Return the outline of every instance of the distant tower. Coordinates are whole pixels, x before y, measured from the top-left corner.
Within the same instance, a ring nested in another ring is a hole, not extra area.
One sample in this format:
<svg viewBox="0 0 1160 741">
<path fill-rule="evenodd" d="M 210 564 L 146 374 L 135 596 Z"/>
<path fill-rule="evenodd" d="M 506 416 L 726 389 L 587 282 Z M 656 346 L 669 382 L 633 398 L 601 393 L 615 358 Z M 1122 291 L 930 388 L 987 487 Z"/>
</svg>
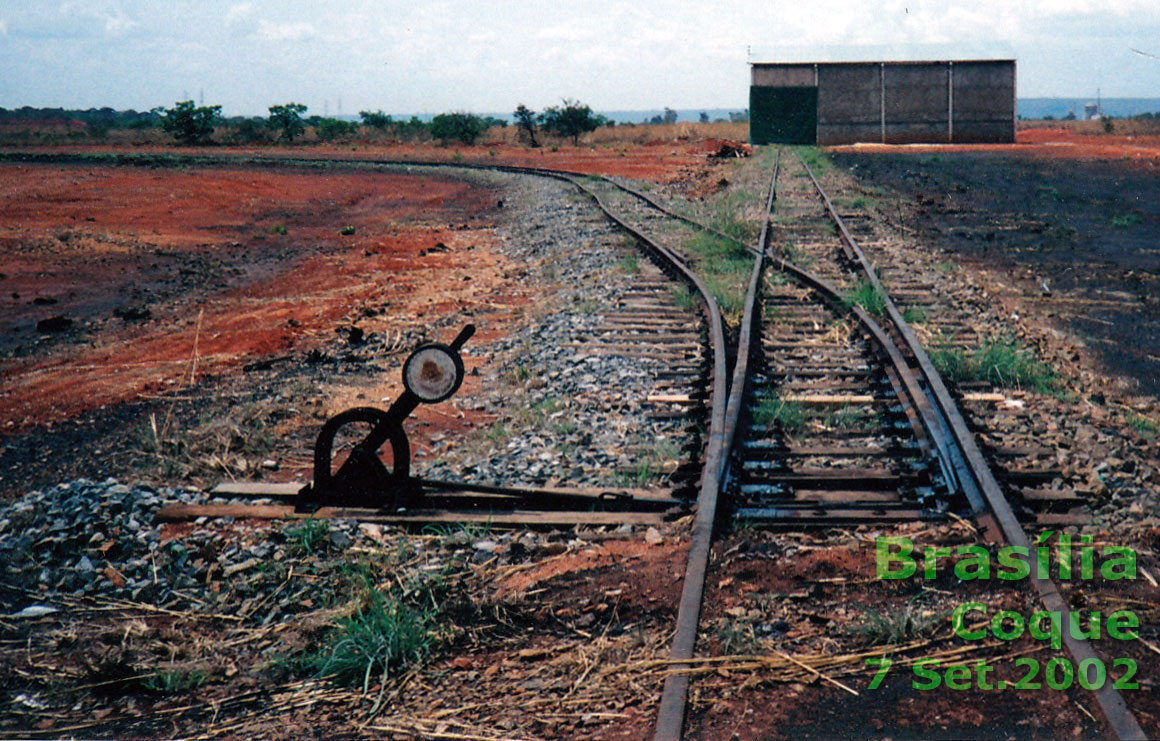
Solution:
<svg viewBox="0 0 1160 741">
<path fill-rule="evenodd" d="M 203 89 L 199 89 L 199 101 L 198 105 L 202 107 L 204 107 L 204 91 Z"/>
<path fill-rule="evenodd" d="M 328 100 L 324 100 L 324 117 L 329 117 L 329 102 Z"/>
<path fill-rule="evenodd" d="M 342 104 L 341 97 L 337 97 L 337 116 L 341 118 L 342 114 Z"/>
</svg>

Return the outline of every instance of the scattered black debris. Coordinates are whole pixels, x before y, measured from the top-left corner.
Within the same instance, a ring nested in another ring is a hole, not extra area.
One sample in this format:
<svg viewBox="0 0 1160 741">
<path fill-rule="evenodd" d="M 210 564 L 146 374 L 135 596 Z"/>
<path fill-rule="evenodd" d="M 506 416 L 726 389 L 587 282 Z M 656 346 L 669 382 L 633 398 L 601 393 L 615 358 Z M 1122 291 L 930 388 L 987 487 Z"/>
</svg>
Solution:
<svg viewBox="0 0 1160 741">
<path fill-rule="evenodd" d="M 60 332 L 68 330 L 74 323 L 72 319 L 61 315 L 55 316 L 40 320 L 36 323 L 36 328 L 38 332 Z"/>
<path fill-rule="evenodd" d="M 144 320 L 151 318 L 151 312 L 149 308 L 145 306 L 136 306 L 127 308 L 121 307 L 114 309 L 113 315 L 116 317 L 126 321 Z"/>
<path fill-rule="evenodd" d="M 723 140 L 720 144 L 717 149 L 707 155 L 711 158 L 739 158 L 748 157 L 752 154 L 752 150 L 749 145 L 729 140 Z"/>
<path fill-rule="evenodd" d="M 303 361 L 309 364 L 318 364 L 330 361 L 334 359 L 326 352 L 317 348 L 313 348 L 307 352 L 307 353 Z"/>
<path fill-rule="evenodd" d="M 34 305 L 42 306 L 47 305 L 53 305 L 58 303 L 57 299 L 50 297 L 35 297 L 30 303 Z"/>
</svg>

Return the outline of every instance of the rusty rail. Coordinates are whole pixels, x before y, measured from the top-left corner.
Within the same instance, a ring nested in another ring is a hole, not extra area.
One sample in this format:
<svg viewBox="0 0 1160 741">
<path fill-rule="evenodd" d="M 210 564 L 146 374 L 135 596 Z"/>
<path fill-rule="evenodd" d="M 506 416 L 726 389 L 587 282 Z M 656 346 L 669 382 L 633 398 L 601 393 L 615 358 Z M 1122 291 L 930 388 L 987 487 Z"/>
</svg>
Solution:
<svg viewBox="0 0 1160 741">
<path fill-rule="evenodd" d="M 673 217 L 744 247 L 757 256 L 749 282 L 734 374 L 727 390 L 724 327 L 717 304 L 699 277 L 676 255 L 617 217 L 598 195 L 577 180 L 590 174 L 544 168 L 447 162 L 265 157 L 243 159 L 242 164 L 293 166 L 333 164 L 358 166 L 443 167 L 541 176 L 562 180 L 585 192 L 609 219 L 671 266 L 700 293 L 709 319 L 714 354 L 711 419 L 689 555 L 672 649 L 672 659 L 692 658 L 720 488 L 734 441 L 749 378 L 748 361 L 754 335 L 753 317 L 768 245 L 769 213 L 776 198 L 777 160 L 771 179 L 764 224 L 757 248 L 742 244 L 735 238 L 671 210 L 641 192 L 607 177 L 596 177 Z M 947 478 L 965 493 L 977 515 L 989 510 L 1009 544 L 1030 548 L 1030 540 L 1016 518 L 943 381 L 810 168 L 802 162 L 838 231 L 845 251 L 883 298 L 890 328 L 883 328 L 858 306 L 853 311 L 891 361 L 934 442 Z M 657 741 L 680 738 L 683 726 L 689 675 L 677 673 L 666 678 L 655 734 Z M 1111 728 L 1119 739 L 1146 739 L 1145 733 L 1117 690 L 1109 682 L 1094 693 Z M 238 164 L 236 157 L 121 155 L 109 161 L 133 164 Z M 837 302 L 843 297 L 823 279 L 785 260 L 777 260 L 778 268 Z M 1032 578 L 1048 611 L 1067 611 L 1070 606 L 1051 579 Z M 37 162 L 73 162 L 94 160 L 86 155 L 0 154 L 0 161 Z M 1075 639 L 1066 631 L 1063 639 L 1076 662 L 1098 657 L 1088 641 Z M 915 368 L 905 359 L 903 349 L 913 358 Z"/>
<path fill-rule="evenodd" d="M 744 313 L 739 335 L 736 359 L 723 421 L 724 429 L 718 466 L 714 467 L 706 461 L 694 525 L 670 656 L 671 660 L 687 660 L 693 657 L 717 508 L 718 495 L 725 475 L 729 452 L 733 447 L 742 407 L 742 389 L 746 386 L 749 376 L 749 358 L 754 336 L 754 316 L 764 263 L 764 254 L 768 239 L 769 220 L 765 219 L 759 238 L 757 252 L 747 289 Z M 679 740 L 682 731 L 689 684 L 689 674 L 675 673 L 666 677 L 659 706 L 654 738 L 658 741 Z M 775 200 L 778 165 L 776 159 L 766 202 L 766 214 L 770 211 Z M 674 664 L 673 668 L 678 670 L 688 665 Z"/>
<path fill-rule="evenodd" d="M 917 383 L 920 376 L 924 384 L 923 395 L 929 398 L 940 415 L 933 423 L 939 426 L 940 449 L 947 449 L 957 459 L 951 461 L 957 482 L 968 496 L 977 517 L 985 508 L 994 517 L 1003 536 L 1010 545 L 1031 549 L 1031 541 L 1016 517 L 968 427 L 966 422 L 929 357 L 885 289 L 865 254 L 855 240 L 808 165 L 799 157 L 836 227 L 848 255 L 858 263 L 864 276 L 883 298 L 885 311 L 894 329 L 913 358 L 917 369 L 917 374 L 909 367 L 898 369 Z M 1113 683 L 1108 682 L 1094 693 L 1107 721 L 1119 739 L 1136 741 L 1148 738 Z M 1032 580 L 1046 609 L 1052 612 L 1067 613 L 1071 608 L 1052 579 L 1033 576 Z M 1077 664 L 1098 657 L 1088 640 L 1074 638 L 1069 631 L 1064 631 L 1064 642 Z"/>
</svg>

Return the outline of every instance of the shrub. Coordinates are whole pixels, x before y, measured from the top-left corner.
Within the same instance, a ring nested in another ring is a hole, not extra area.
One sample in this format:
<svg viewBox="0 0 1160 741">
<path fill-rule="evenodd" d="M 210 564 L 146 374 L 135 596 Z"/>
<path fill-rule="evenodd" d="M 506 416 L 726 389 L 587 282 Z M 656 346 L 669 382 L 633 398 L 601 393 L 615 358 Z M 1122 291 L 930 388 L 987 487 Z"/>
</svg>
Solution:
<svg viewBox="0 0 1160 741">
<path fill-rule="evenodd" d="M 289 143 L 305 132 L 305 125 L 300 116 L 308 110 L 306 105 L 291 102 L 286 104 L 269 107 L 270 116 L 266 124 L 272 129 L 279 130 L 279 140 Z"/>
<path fill-rule="evenodd" d="M 938 372 L 953 382 L 985 382 L 1001 387 L 1027 388 L 1043 393 L 1053 393 L 1058 385 L 1054 372 L 1030 351 L 1020 347 L 1011 337 L 1000 337 L 987 340 L 969 353 L 959 347 L 951 346 L 945 342 L 931 349 L 929 355 Z"/>
<path fill-rule="evenodd" d="M 325 141 L 332 141 L 339 138 L 354 135 L 357 131 L 357 126 L 355 123 L 332 118 L 319 118 L 312 122 L 314 127 L 315 132 L 319 139 Z"/>
<path fill-rule="evenodd" d="M 386 676 L 391 669 L 422 660 L 428 653 L 435 639 L 434 629 L 436 617 L 433 613 L 411 608 L 394 597 L 370 590 L 367 604 L 351 617 L 340 620 L 337 628 L 330 636 L 328 641 L 310 661 L 319 675 L 332 677 L 340 683 L 367 687 L 372 677 Z"/>
<path fill-rule="evenodd" d="M 360 111 L 360 116 L 364 125 L 380 130 L 385 129 L 391 122 L 391 117 L 380 110 L 375 112 L 365 111 Z"/>
<path fill-rule="evenodd" d="M 547 107 L 538 117 L 541 127 L 545 130 L 563 137 L 570 137 L 576 145 L 580 135 L 592 131 L 608 123 L 608 119 L 602 116 L 593 114 L 589 106 L 564 98 L 562 107 Z"/>
<path fill-rule="evenodd" d="M 230 139 L 237 143 L 249 144 L 266 141 L 267 137 L 267 130 L 264 120 L 259 117 L 255 118 L 247 118 L 235 119 L 235 121 Z"/>
<path fill-rule="evenodd" d="M 513 113 L 519 130 L 526 133 L 533 148 L 538 148 L 539 146 L 535 136 L 536 130 L 536 116 L 535 111 L 528 109 L 522 102 Z"/>
<path fill-rule="evenodd" d="M 471 145 L 483 134 L 487 127 L 485 120 L 473 114 L 457 112 L 441 114 L 434 117 L 430 126 L 431 135 L 440 140 L 445 144 L 450 141 L 458 141 L 464 144 Z"/>
<path fill-rule="evenodd" d="M 215 126 L 219 119 L 221 105 L 196 107 L 192 100 L 178 102 L 173 108 L 162 110 L 161 125 L 164 131 L 172 135 L 180 143 L 190 145 L 199 145 L 208 143 L 214 131 Z"/>
</svg>

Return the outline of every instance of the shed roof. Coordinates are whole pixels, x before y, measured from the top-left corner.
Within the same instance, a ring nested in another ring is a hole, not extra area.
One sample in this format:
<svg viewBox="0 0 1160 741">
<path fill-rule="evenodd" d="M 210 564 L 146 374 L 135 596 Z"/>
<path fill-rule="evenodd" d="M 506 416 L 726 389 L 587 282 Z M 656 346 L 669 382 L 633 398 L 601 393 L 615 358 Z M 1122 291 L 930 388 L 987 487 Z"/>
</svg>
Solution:
<svg viewBox="0 0 1160 741">
<path fill-rule="evenodd" d="M 1002 61 L 1013 62 L 1015 58 L 1014 49 L 1010 44 L 999 42 L 982 43 L 926 44 L 846 45 L 815 45 L 793 44 L 751 49 L 749 63 L 754 66 L 786 64 L 881 63 L 899 63 L 987 61 Z"/>
</svg>

